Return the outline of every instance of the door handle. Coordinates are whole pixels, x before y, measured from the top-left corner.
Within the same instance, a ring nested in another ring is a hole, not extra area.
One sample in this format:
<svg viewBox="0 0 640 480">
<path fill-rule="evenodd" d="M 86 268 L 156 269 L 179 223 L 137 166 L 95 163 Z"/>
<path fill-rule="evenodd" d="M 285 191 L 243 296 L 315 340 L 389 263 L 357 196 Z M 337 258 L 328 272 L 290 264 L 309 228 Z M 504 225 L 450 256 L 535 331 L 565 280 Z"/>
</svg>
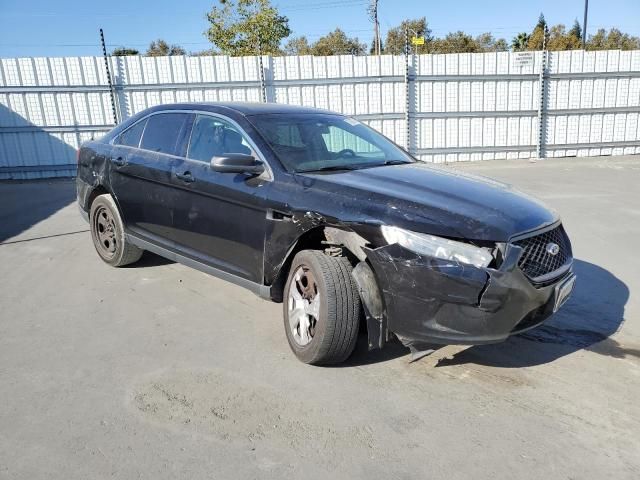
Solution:
<svg viewBox="0 0 640 480">
<path fill-rule="evenodd" d="M 125 160 L 121 155 L 113 160 L 113 162 L 116 166 L 121 167 L 126 165 L 126 161 Z"/>
<path fill-rule="evenodd" d="M 177 179 L 181 180 L 187 183 L 191 183 L 195 181 L 195 179 L 191 173 L 192 172 L 187 171 L 183 173 L 177 173 L 175 174 Z"/>
</svg>

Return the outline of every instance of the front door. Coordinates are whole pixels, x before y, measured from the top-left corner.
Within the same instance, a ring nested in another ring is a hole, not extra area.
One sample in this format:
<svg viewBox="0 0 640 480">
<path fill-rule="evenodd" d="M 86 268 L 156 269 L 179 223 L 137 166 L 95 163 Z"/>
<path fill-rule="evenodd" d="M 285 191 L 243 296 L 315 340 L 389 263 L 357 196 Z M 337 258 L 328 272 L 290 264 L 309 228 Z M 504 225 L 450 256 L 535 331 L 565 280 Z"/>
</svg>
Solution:
<svg viewBox="0 0 640 480">
<path fill-rule="evenodd" d="M 268 176 L 253 177 L 246 174 L 224 173 L 214 172 L 210 166 L 211 157 L 228 153 L 257 154 L 244 133 L 228 119 L 208 114 L 198 114 L 194 120 L 186 156 L 173 166 L 172 182 L 179 194 L 173 225 L 173 239 L 180 251 L 197 260 L 229 273 L 257 283 L 263 283 L 263 261 L 266 218 L 265 193 L 270 183 Z"/>
</svg>

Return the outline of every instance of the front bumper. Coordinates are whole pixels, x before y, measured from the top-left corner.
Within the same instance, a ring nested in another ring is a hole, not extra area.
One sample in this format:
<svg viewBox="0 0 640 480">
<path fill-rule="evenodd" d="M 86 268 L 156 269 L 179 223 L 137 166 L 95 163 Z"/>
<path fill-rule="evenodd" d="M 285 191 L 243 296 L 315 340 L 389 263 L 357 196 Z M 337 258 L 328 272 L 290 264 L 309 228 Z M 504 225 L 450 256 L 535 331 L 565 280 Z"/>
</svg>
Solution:
<svg viewBox="0 0 640 480">
<path fill-rule="evenodd" d="M 499 269 L 480 268 L 420 255 L 395 244 L 365 251 L 375 272 L 385 305 L 386 328 L 398 336 L 404 343 L 477 344 L 501 342 L 511 335 L 537 326 L 553 313 L 558 285 L 573 276 L 570 269 L 552 283 L 538 288 L 531 283 L 517 265 L 522 249 L 511 244 Z"/>
</svg>

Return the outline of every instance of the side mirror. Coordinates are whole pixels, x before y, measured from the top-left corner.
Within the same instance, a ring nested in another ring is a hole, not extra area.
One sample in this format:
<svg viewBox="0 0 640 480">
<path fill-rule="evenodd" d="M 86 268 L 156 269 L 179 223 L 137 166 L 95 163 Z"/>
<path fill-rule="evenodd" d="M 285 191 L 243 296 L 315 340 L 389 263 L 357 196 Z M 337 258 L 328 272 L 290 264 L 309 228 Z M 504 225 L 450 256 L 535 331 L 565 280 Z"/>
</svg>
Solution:
<svg viewBox="0 0 640 480">
<path fill-rule="evenodd" d="M 256 175 L 261 174 L 264 170 L 264 166 L 261 162 L 257 160 L 251 155 L 236 153 L 226 153 L 221 156 L 215 156 L 212 158 L 210 164 L 213 171 L 224 173 L 248 173 Z"/>
</svg>

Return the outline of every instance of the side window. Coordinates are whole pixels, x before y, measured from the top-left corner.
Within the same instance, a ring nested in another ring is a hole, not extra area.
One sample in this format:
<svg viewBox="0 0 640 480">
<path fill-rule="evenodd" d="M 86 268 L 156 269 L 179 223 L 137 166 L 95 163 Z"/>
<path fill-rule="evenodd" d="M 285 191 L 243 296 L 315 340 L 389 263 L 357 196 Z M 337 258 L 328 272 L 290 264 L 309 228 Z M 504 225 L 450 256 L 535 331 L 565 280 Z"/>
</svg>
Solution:
<svg viewBox="0 0 640 480">
<path fill-rule="evenodd" d="M 215 117 L 204 115 L 198 115 L 195 120 L 192 131 L 187 156 L 190 159 L 199 160 L 208 162 L 215 156 L 219 156 L 226 153 L 234 153 L 251 154 L 253 153 L 247 141 L 237 129 L 232 125 L 225 121 Z"/>
<path fill-rule="evenodd" d="M 122 133 L 117 139 L 115 143 L 121 145 L 138 148 L 140 143 L 140 139 L 144 130 L 144 128 L 147 122 L 147 119 L 143 119 L 145 120 L 140 121 Z"/>
<path fill-rule="evenodd" d="M 186 113 L 161 113 L 149 117 L 147 121 L 147 125 L 144 131 L 140 147 L 152 151 L 174 155 L 176 154 L 176 147 L 183 127 L 188 116 Z"/>
</svg>

